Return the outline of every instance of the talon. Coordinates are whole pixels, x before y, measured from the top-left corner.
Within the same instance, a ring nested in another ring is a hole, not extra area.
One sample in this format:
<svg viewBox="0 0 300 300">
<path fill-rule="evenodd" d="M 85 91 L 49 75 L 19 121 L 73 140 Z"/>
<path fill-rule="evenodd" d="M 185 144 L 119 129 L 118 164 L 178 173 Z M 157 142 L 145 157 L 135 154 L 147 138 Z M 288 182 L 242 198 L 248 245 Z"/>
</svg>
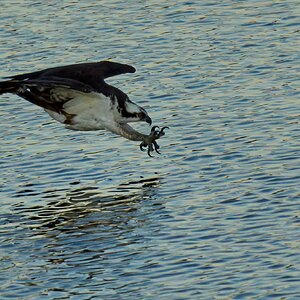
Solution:
<svg viewBox="0 0 300 300">
<path fill-rule="evenodd" d="M 165 134 L 164 130 L 167 129 L 169 129 L 169 127 L 163 127 L 157 134 L 156 140 L 157 139 L 161 138 L 160 137 L 165 135 Z"/>
<path fill-rule="evenodd" d="M 162 154 L 157 150 L 161 147 L 157 144 L 157 142 L 154 141 L 153 143 L 155 151 L 159 154 Z"/>
<path fill-rule="evenodd" d="M 151 132 L 155 132 L 156 128 L 160 129 L 159 128 L 159 126 L 154 126 L 151 128 Z"/>
<path fill-rule="evenodd" d="M 147 152 L 150 157 L 153 157 L 150 153 L 154 151 L 152 144 L 151 144 L 149 145 L 148 146 L 148 152 Z"/>
<path fill-rule="evenodd" d="M 167 129 L 169 129 L 169 127 L 163 127 L 160 131 L 159 133 L 161 137 L 162 136 L 166 134 L 165 133 L 164 130 Z"/>
<path fill-rule="evenodd" d="M 156 140 L 158 139 L 165 134 L 164 130 L 170 128 L 168 127 L 162 127 L 161 130 L 159 126 L 153 126 L 149 135 L 145 137 L 145 139 L 140 145 L 140 150 L 142 151 L 146 151 L 146 149 L 144 148 L 148 147 L 147 152 L 147 153 L 149 157 L 154 157 L 150 154 L 154 151 L 159 154 L 161 154 L 160 150 L 159 152 L 160 147 L 157 143 Z"/>
<path fill-rule="evenodd" d="M 144 147 L 148 146 L 144 143 L 141 143 L 140 146 L 140 150 L 144 152 L 145 151 Z"/>
<path fill-rule="evenodd" d="M 148 152 L 147 153 L 149 157 L 155 157 L 150 154 L 150 148 L 148 148 Z"/>
</svg>

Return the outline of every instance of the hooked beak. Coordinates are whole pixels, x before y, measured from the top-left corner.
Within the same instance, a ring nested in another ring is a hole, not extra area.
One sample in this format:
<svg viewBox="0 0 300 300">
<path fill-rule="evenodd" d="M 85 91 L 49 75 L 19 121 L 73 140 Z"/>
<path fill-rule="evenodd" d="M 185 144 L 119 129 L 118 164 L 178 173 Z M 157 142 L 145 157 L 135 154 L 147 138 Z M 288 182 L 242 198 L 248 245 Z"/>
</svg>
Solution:
<svg viewBox="0 0 300 300">
<path fill-rule="evenodd" d="M 148 116 L 146 116 L 145 121 L 146 122 L 150 125 L 152 124 L 152 119 Z"/>
</svg>

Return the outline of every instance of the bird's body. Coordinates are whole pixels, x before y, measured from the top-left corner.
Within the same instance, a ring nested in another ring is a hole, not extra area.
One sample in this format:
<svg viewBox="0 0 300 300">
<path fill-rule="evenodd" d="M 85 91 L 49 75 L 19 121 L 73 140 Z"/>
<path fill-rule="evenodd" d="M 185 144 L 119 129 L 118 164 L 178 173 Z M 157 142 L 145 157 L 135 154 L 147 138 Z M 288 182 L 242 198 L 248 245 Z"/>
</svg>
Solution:
<svg viewBox="0 0 300 300">
<path fill-rule="evenodd" d="M 59 122 L 64 124 L 66 128 L 74 130 L 100 130 L 105 129 L 128 139 L 133 140 L 142 141 L 141 146 L 149 146 L 148 155 L 153 150 L 152 143 L 157 151 L 158 147 L 155 140 L 164 134 L 162 129 L 159 133 L 154 127 L 150 135 L 145 135 L 135 130 L 127 123 L 141 121 L 145 121 L 151 124 L 151 119 L 143 108 L 132 102 L 126 94 L 117 88 L 106 83 L 104 79 L 116 75 L 126 73 L 135 73 L 135 68 L 128 65 L 107 61 L 92 63 L 85 63 L 47 69 L 40 71 L 13 76 L 7 81 L 0 82 L 0 95 L 4 93 L 13 93 L 43 108 L 51 117 Z"/>
<path fill-rule="evenodd" d="M 114 132 L 117 127 L 119 117 L 119 113 L 117 110 L 116 103 L 112 103 L 109 98 L 102 94 L 94 92 L 87 93 L 61 88 L 57 88 L 54 92 L 69 100 L 62 105 L 63 112 L 59 112 L 48 109 L 44 109 L 52 118 L 64 124 L 66 128 L 74 130 L 80 130 L 84 131 L 105 129 Z"/>
</svg>

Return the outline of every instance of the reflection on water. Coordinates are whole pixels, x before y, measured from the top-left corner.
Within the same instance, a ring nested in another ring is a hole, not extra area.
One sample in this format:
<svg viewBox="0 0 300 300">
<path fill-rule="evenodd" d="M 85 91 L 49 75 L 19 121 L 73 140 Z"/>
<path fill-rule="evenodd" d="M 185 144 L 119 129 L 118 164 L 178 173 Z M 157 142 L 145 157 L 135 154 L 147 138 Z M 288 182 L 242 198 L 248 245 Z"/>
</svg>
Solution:
<svg viewBox="0 0 300 300">
<path fill-rule="evenodd" d="M 171 127 L 160 143 L 162 155 L 152 159 L 140 151 L 137 144 L 104 132 L 75 132 L 66 130 L 47 116 L 40 108 L 14 96 L 4 95 L 0 96 L 0 202 L 0 299 L 114 299 L 161 299 L 300 299 L 299 213 L 300 209 L 299 90 L 299 5 L 297 0 L 209 1 L 129 1 L 112 0 L 94 1 L 14 1 L 2 0 L 0 12 L 0 77 L 71 63 L 108 59 L 134 65 L 138 72 L 109 78 L 108 82 L 124 90 L 132 100 L 145 107 L 156 125 Z M 147 133 L 150 128 L 141 125 L 137 128 Z"/>
<path fill-rule="evenodd" d="M 46 230 L 53 229 L 65 231 L 70 230 L 81 231 L 90 227 L 96 227 L 100 225 L 112 226 L 116 226 L 119 221 L 126 224 L 130 219 L 126 220 L 123 218 L 130 218 L 130 214 L 137 210 L 138 206 L 146 199 L 149 200 L 155 192 L 155 188 L 159 182 L 159 178 L 151 178 L 125 183 L 116 187 L 111 190 L 101 190 L 97 187 L 86 187 L 74 188 L 66 192 L 66 199 L 56 199 L 55 193 L 50 196 L 56 200 L 49 201 L 45 207 L 39 206 L 35 206 L 28 208 L 23 205 L 16 205 L 15 212 L 21 213 L 23 217 L 28 218 L 28 225 L 33 229 L 42 228 L 46 227 Z"/>
<path fill-rule="evenodd" d="M 136 256 L 141 256 L 150 246 L 144 245 L 143 239 L 147 240 L 153 217 L 163 206 L 156 197 L 156 192 L 160 180 L 158 177 L 126 182 L 110 190 L 102 190 L 98 187 L 74 187 L 67 191 L 64 198 L 54 193 L 51 200 L 47 202 L 45 206 L 39 205 L 29 207 L 23 204 L 15 205 L 12 209 L 11 214 L 1 214 L 2 224 L 1 236 L 5 237 L 2 241 L 2 249 L 6 249 L 7 255 L 1 260 L 3 268 L 0 273 L 3 280 L 8 282 L 6 290 L 3 295 L 8 297 L 14 295 L 10 290 L 14 289 L 10 282 L 17 281 L 22 286 L 17 292 L 25 297 L 34 294 L 35 285 L 44 286 L 43 295 L 51 295 L 57 293 L 58 298 L 70 294 L 69 287 L 73 285 L 73 280 L 81 282 L 70 295 L 83 295 L 87 292 L 80 292 L 80 285 L 84 284 L 99 291 L 106 291 L 104 287 L 110 283 L 119 288 L 124 288 L 125 283 L 118 283 L 119 277 L 126 276 L 128 266 L 133 267 Z M 57 281 L 63 278 L 68 282 L 64 288 L 56 288 Z M 20 252 L 14 253 L 9 250 L 19 244 Z M 14 263 L 14 273 L 6 272 L 12 268 Z M 134 245 L 138 245 L 134 252 L 130 251 Z M 137 265 L 137 269 L 146 267 Z M 30 290 L 27 284 L 30 280 Z M 9 236 L 7 230 L 11 231 Z M 103 279 L 98 277 L 104 275 Z"/>
</svg>

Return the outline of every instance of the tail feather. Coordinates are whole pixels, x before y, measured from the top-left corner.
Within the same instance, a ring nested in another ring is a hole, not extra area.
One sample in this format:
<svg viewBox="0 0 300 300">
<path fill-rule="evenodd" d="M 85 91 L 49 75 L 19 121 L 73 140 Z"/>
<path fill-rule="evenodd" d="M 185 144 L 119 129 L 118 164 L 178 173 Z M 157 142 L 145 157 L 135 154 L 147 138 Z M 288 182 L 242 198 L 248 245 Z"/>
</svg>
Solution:
<svg viewBox="0 0 300 300">
<path fill-rule="evenodd" d="M 14 93 L 18 90 L 19 84 L 18 82 L 11 80 L 6 81 L 0 82 L 0 95 L 6 93 Z"/>
</svg>

